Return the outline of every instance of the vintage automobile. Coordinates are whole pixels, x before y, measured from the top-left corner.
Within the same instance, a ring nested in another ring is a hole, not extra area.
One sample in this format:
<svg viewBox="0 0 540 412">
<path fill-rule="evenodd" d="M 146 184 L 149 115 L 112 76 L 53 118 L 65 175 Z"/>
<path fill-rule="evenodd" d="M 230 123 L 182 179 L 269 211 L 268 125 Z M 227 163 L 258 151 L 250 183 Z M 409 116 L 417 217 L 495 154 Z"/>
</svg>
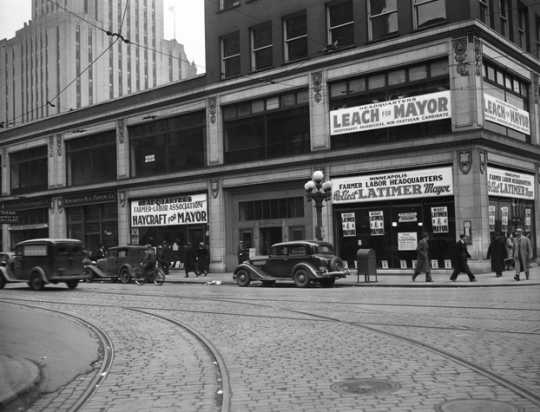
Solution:
<svg viewBox="0 0 540 412">
<path fill-rule="evenodd" d="M 330 243 L 317 241 L 291 241 L 273 244 L 271 248 L 271 252 L 269 256 L 254 257 L 239 264 L 233 273 L 233 277 L 239 286 L 248 286 L 251 281 L 260 281 L 264 284 L 271 284 L 283 280 L 293 280 L 298 287 L 306 287 L 313 283 L 318 283 L 324 287 L 332 287 L 337 278 L 343 278 L 350 274 L 342 259 L 334 255 L 334 249 Z"/>
<path fill-rule="evenodd" d="M 129 283 L 134 280 L 143 278 L 143 268 L 141 264 L 145 258 L 147 247 L 138 245 L 128 245 L 126 246 L 117 246 L 109 248 L 105 257 L 100 259 L 95 262 L 87 262 L 85 269 L 89 281 L 101 279 L 107 279 L 118 280 L 123 283 Z"/>
<path fill-rule="evenodd" d="M 7 282 L 26 282 L 32 290 L 42 290 L 45 285 L 50 283 L 54 284 L 65 282 L 68 288 L 72 289 L 76 288 L 80 280 L 84 280 L 86 276 L 83 269 L 83 261 L 84 255 L 81 241 L 76 239 L 58 239 L 45 238 L 41 239 L 33 239 L 20 242 L 15 246 L 14 255 L 8 260 L 6 265 L 0 265 L 0 288 L 4 287 Z"/>
</svg>

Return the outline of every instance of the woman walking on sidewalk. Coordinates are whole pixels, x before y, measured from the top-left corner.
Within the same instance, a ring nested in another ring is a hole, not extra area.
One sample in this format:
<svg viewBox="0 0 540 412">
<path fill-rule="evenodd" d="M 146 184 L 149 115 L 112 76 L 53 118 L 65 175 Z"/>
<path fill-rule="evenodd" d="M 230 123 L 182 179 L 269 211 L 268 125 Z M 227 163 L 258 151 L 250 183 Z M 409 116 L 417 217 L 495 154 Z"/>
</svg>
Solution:
<svg viewBox="0 0 540 412">
<path fill-rule="evenodd" d="M 491 269 L 496 273 L 496 277 L 502 277 L 502 273 L 505 268 L 505 261 L 507 256 L 506 241 L 505 237 L 499 231 L 495 237 L 490 244 L 488 248 L 487 255 L 487 259 L 491 259 Z"/>
</svg>

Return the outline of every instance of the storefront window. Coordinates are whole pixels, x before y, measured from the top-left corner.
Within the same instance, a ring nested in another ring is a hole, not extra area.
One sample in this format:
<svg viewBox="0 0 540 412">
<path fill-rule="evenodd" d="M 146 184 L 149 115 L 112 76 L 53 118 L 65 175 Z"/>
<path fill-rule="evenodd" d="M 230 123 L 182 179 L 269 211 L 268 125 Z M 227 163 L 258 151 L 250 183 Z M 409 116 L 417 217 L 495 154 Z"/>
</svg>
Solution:
<svg viewBox="0 0 540 412">
<path fill-rule="evenodd" d="M 293 198 L 274 199 L 239 202 L 239 220 L 242 221 L 268 219 L 280 219 L 289 218 L 304 217 L 304 199 L 301 197 L 297 197 Z"/>
<path fill-rule="evenodd" d="M 307 103 L 307 92 L 303 90 L 292 93 L 227 106 L 223 108 L 225 143 L 225 163 L 235 163 L 253 160 L 262 160 L 309 152 L 309 109 Z"/>
<path fill-rule="evenodd" d="M 330 107 L 332 111 L 400 99 L 411 96 L 419 96 L 448 91 L 449 87 L 448 63 L 447 59 L 442 59 L 384 72 L 375 73 L 330 84 Z M 332 133 L 332 147 L 336 149 L 373 144 L 387 143 L 409 139 L 415 139 L 442 134 L 451 133 L 451 121 L 448 114 L 438 120 L 410 123 L 406 122 L 402 125 L 386 127 L 367 127 L 361 131 L 355 131 L 344 133 Z M 362 123 L 371 121 L 378 123 L 375 112 L 375 118 L 371 118 L 372 112 L 368 110 L 370 119 L 361 119 Z M 406 111 L 400 114 L 402 120 L 406 116 Z M 434 96 L 439 104 L 439 97 Z M 437 106 L 437 110 L 444 108 Z"/>
<path fill-rule="evenodd" d="M 67 141 L 66 145 L 68 185 L 76 185 L 89 184 L 116 180 L 116 147 L 115 143 L 116 135 L 115 131 L 110 131 L 104 133 Z"/>
<path fill-rule="evenodd" d="M 205 112 L 197 112 L 166 119 L 164 119 L 130 127 L 129 132 L 131 147 L 131 170 L 132 176 L 149 176 L 195 169 L 204 167 L 205 161 Z"/>
<path fill-rule="evenodd" d="M 47 146 L 41 146 L 39 147 L 16 152 L 10 154 L 10 168 L 11 192 L 14 194 L 23 193 L 41 190 L 46 190 L 48 186 Z"/>
<path fill-rule="evenodd" d="M 82 240 L 85 248 L 90 251 L 94 251 L 101 245 L 107 247 L 116 246 L 118 242 L 117 203 L 108 203 L 106 204 L 97 204 L 75 207 L 66 208 L 67 218 L 67 227 L 68 237 Z"/>
</svg>

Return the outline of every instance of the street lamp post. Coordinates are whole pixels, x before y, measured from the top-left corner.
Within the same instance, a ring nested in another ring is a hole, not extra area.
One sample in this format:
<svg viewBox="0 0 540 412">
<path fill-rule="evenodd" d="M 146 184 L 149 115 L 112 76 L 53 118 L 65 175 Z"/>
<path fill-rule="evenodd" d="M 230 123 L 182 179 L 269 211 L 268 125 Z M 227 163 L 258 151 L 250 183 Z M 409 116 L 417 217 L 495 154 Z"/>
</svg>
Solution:
<svg viewBox="0 0 540 412">
<path fill-rule="evenodd" d="M 323 182 L 324 176 L 323 172 L 319 170 L 313 172 L 312 177 L 304 186 L 307 199 L 315 202 L 316 214 L 316 228 L 315 232 L 316 240 L 322 241 L 322 207 L 323 201 L 330 199 L 332 185 L 330 181 Z"/>
</svg>

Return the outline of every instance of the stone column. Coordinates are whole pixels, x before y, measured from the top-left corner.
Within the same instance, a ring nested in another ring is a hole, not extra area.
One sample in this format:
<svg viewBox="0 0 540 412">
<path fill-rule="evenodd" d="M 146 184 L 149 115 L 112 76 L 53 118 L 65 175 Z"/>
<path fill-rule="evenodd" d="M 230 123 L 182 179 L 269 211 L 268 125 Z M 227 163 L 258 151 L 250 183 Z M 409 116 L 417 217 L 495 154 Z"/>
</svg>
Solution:
<svg viewBox="0 0 540 412">
<path fill-rule="evenodd" d="M 124 119 L 119 119 L 116 123 L 116 143 L 117 165 L 117 178 L 120 180 L 129 178 L 130 174 L 129 165 L 130 151 L 127 125 Z"/>
<path fill-rule="evenodd" d="M 210 258 L 210 272 L 224 272 L 226 269 L 225 259 L 226 249 L 226 229 L 225 231 L 226 221 L 224 194 L 221 179 L 211 179 L 208 183 L 208 226 L 209 236 Z"/>
<path fill-rule="evenodd" d="M 311 73 L 309 80 L 309 100 L 310 122 L 310 138 L 312 151 L 328 150 L 331 146 L 329 131 L 329 102 L 326 84 L 326 72 L 321 71 Z"/>
</svg>

